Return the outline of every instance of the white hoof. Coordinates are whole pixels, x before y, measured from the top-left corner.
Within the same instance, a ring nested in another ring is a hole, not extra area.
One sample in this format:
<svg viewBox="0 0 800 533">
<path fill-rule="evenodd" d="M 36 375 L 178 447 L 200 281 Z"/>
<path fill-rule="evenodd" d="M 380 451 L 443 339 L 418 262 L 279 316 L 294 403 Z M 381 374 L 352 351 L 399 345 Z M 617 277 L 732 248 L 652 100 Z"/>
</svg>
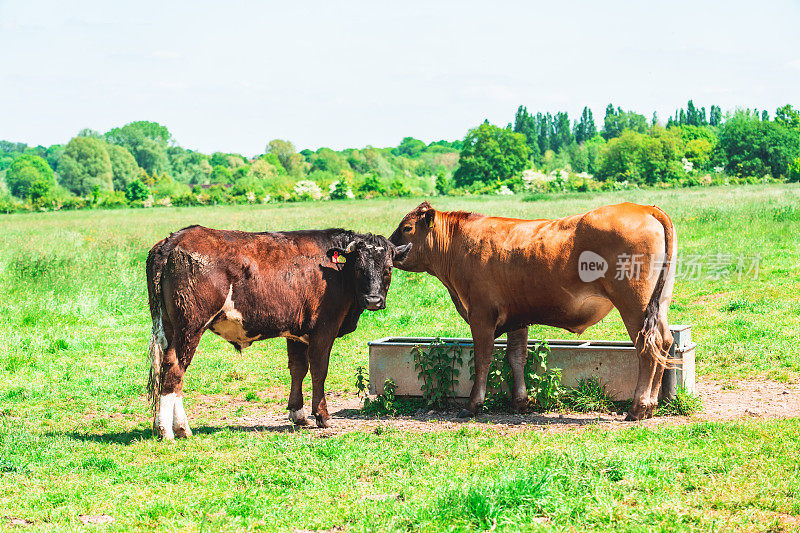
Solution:
<svg viewBox="0 0 800 533">
<path fill-rule="evenodd" d="M 161 440 L 174 440 L 175 436 L 172 428 L 166 427 L 159 425 L 157 429 L 158 439 Z"/>
<path fill-rule="evenodd" d="M 304 411 L 304 408 L 301 408 L 297 410 L 289 410 L 289 419 L 292 423 L 296 425 L 305 426 L 309 424 Z"/>
</svg>

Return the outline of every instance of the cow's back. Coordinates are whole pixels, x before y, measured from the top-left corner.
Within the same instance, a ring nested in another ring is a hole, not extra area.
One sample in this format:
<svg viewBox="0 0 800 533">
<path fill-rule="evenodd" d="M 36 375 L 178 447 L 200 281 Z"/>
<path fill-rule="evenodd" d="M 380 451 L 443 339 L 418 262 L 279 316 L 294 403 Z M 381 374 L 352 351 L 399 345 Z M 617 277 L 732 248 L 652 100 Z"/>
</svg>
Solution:
<svg viewBox="0 0 800 533">
<path fill-rule="evenodd" d="M 540 323 L 558 326 L 577 331 L 605 316 L 611 306 L 607 298 L 607 281 L 615 275 L 616 260 L 632 250 L 641 251 L 648 257 L 664 251 L 663 225 L 651 215 L 654 208 L 628 203 L 602 207 L 585 213 L 552 220 L 528 220 L 499 217 L 473 216 L 458 225 L 459 231 L 454 234 L 449 248 L 453 265 L 450 285 L 467 313 L 475 305 L 495 307 L 502 321 L 510 323 L 504 331 L 520 323 Z M 605 257 L 608 270 L 606 276 L 587 284 L 580 279 L 579 259 L 586 250 Z M 649 275 L 650 264 L 642 266 L 642 275 Z M 550 317 L 562 317 L 556 322 Z"/>
<path fill-rule="evenodd" d="M 332 312 L 327 302 L 336 302 L 345 314 L 351 305 L 343 282 L 331 283 L 338 273 L 328 262 L 324 252 L 335 243 L 342 230 L 252 233 L 192 226 L 174 233 L 154 247 L 148 260 L 148 278 L 152 280 L 156 300 L 160 298 L 169 317 L 179 319 L 185 317 L 198 321 L 238 346 L 245 346 L 257 339 L 279 336 L 302 338 L 303 332 L 313 327 L 323 313 Z"/>
</svg>

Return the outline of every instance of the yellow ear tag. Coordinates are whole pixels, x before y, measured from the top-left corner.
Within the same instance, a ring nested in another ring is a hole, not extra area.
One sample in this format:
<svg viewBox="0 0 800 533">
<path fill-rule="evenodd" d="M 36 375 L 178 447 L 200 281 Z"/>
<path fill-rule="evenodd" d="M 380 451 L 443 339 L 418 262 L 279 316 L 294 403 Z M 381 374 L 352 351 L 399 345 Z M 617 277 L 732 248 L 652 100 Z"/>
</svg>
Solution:
<svg viewBox="0 0 800 533">
<path fill-rule="evenodd" d="M 429 228 L 433 228 L 434 226 L 435 219 L 431 219 L 429 226 Z"/>
<path fill-rule="evenodd" d="M 338 251 L 334 251 L 332 259 L 332 262 L 338 264 L 343 264 L 346 262 L 346 258 L 344 256 L 340 255 Z"/>
</svg>

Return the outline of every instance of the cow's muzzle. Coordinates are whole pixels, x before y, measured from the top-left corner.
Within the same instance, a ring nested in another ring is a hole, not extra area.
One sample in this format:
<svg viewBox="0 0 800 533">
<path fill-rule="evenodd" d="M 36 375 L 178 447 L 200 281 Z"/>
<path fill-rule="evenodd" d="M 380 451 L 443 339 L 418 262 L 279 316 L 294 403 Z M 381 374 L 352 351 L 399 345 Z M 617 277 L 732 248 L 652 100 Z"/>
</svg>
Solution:
<svg viewBox="0 0 800 533">
<path fill-rule="evenodd" d="M 376 310 L 385 309 L 385 299 L 379 296 L 364 296 L 363 299 L 365 308 L 372 311 Z"/>
</svg>

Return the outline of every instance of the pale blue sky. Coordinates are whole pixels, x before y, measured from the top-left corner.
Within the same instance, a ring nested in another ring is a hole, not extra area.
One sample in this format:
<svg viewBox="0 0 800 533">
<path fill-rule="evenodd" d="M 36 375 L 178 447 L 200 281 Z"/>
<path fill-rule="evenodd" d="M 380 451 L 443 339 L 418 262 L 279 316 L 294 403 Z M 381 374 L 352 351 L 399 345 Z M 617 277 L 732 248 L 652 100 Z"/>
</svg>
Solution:
<svg viewBox="0 0 800 533">
<path fill-rule="evenodd" d="M 568 111 L 573 118 L 588 104 L 600 123 L 607 102 L 650 115 L 655 109 L 663 119 L 690 98 L 699 106 L 775 108 L 787 102 L 800 106 L 800 2 L 611 2 L 319 2 L 61 2 L 0 0 L 0 138 L 36 144 L 63 143 L 85 126 L 100 131 L 135 120 L 154 120 L 166 125 L 182 147 L 205 151 L 233 151 L 251 155 L 262 152 L 269 138 L 288 138 L 300 148 L 392 146 L 409 134 L 427 141 L 459 138 L 485 118 L 502 126 L 510 122 L 519 103 L 534 111 Z"/>
</svg>

